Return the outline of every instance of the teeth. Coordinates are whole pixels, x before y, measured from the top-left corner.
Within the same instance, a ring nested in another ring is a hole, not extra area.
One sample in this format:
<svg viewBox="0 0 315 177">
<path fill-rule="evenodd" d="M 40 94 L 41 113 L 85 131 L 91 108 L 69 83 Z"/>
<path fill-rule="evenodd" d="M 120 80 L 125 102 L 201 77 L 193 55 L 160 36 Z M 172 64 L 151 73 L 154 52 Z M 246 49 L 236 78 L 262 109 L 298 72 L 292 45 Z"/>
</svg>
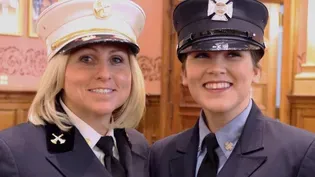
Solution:
<svg viewBox="0 0 315 177">
<path fill-rule="evenodd" d="M 90 91 L 98 93 L 103 93 L 104 94 L 113 92 L 113 89 L 94 89 Z"/>
<path fill-rule="evenodd" d="M 229 88 L 230 87 L 230 83 L 229 83 L 223 82 L 225 83 L 209 83 L 204 86 L 208 89 L 220 89 Z"/>
</svg>

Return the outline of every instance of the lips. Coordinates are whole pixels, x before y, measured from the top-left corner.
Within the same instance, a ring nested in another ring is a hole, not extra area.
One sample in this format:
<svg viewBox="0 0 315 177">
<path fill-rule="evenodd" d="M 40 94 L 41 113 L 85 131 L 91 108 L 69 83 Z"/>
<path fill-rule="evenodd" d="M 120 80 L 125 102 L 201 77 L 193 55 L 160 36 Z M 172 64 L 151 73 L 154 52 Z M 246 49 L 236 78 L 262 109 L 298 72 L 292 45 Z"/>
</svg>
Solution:
<svg viewBox="0 0 315 177">
<path fill-rule="evenodd" d="M 226 89 L 230 88 L 233 84 L 229 82 L 207 82 L 209 83 L 205 83 L 203 86 L 207 89 L 211 89 L 213 90 L 220 89 Z"/>
<path fill-rule="evenodd" d="M 117 90 L 114 89 L 106 88 L 101 88 L 103 89 L 99 88 L 97 89 L 89 89 L 89 91 L 97 93 L 106 94 L 107 94 L 111 93 Z"/>
</svg>

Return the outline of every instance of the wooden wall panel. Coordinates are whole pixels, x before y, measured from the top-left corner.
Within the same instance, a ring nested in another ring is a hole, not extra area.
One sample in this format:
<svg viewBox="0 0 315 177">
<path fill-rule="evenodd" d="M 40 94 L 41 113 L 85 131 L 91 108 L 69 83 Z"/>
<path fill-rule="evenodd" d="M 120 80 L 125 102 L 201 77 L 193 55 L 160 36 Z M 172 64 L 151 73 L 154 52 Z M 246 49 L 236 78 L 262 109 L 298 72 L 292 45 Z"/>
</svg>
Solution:
<svg viewBox="0 0 315 177">
<path fill-rule="evenodd" d="M 35 92 L 17 92 L 1 91 L 0 94 L 0 130 L 2 130 L 24 122 L 27 120 L 27 113 L 30 105 L 35 95 Z"/>
<path fill-rule="evenodd" d="M 287 124 L 292 124 L 291 119 L 292 119 L 290 114 L 291 106 L 288 99 L 288 95 L 292 94 L 292 90 L 293 86 L 294 76 L 296 72 L 297 58 L 298 54 L 297 53 L 298 45 L 299 45 L 298 41 L 300 33 L 299 28 L 299 23 L 300 19 L 298 19 L 299 6 L 301 1 L 299 0 L 284 0 L 284 11 L 283 22 L 284 20 L 283 29 L 283 44 L 281 69 L 282 73 L 286 73 L 281 75 L 281 81 L 280 114 L 280 121 Z"/>
<path fill-rule="evenodd" d="M 2 130 L 9 127 L 14 126 L 16 123 L 16 111 L 14 110 L 9 110 L 1 109 L 0 112 L 0 118 L 1 122 L 0 126 L 0 130 Z"/>
<path fill-rule="evenodd" d="M 154 95 L 150 96 L 147 96 L 146 109 L 146 111 L 137 129 L 142 133 L 143 133 L 146 138 L 150 144 L 154 143 L 156 140 L 160 139 L 159 132 L 160 134 L 160 96 L 158 95 Z"/>
<path fill-rule="evenodd" d="M 290 121 L 292 125 L 301 128 L 315 133 L 315 96 L 289 96 L 289 100 L 291 104 L 291 119 Z"/>
<path fill-rule="evenodd" d="M 313 109 L 312 112 L 313 112 L 311 117 L 309 117 L 305 116 L 303 119 L 303 127 L 306 131 L 307 130 L 311 132 L 314 132 L 315 134 L 315 112 Z"/>
</svg>

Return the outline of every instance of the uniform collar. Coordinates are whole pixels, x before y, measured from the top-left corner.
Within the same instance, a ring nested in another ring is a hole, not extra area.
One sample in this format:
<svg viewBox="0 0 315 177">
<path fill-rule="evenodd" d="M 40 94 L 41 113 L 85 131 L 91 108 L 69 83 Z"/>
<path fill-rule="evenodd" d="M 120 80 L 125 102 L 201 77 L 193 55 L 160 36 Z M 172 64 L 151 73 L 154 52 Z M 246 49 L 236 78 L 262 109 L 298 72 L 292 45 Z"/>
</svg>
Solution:
<svg viewBox="0 0 315 177">
<path fill-rule="evenodd" d="M 61 97 L 59 100 L 62 108 L 63 108 L 65 112 L 68 116 L 71 123 L 76 127 L 83 137 L 90 147 L 92 150 L 96 145 L 102 136 L 101 134 L 100 134 L 89 125 L 73 113 L 65 104 L 62 100 Z M 107 132 L 106 136 L 112 136 L 112 139 L 113 137 L 115 147 L 117 147 L 116 139 L 115 138 L 113 129 L 111 129 Z"/>
<path fill-rule="evenodd" d="M 233 150 L 241 134 L 246 122 L 247 118 L 252 107 L 252 100 L 250 99 L 248 106 L 237 116 L 233 119 L 231 121 L 218 131 L 216 133 L 216 137 L 220 148 L 227 158 L 229 157 Z M 199 124 L 199 143 L 198 150 L 202 150 L 202 142 L 206 135 L 208 135 L 210 132 L 205 122 L 205 118 L 206 118 L 203 111 L 201 111 L 201 112 L 198 124 Z"/>
</svg>

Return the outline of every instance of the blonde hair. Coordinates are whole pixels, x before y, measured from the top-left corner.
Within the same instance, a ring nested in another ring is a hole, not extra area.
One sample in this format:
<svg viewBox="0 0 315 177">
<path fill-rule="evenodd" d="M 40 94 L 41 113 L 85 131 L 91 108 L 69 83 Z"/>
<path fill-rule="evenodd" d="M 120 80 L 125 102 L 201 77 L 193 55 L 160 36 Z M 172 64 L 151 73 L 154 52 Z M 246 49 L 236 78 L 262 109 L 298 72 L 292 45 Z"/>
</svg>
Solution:
<svg viewBox="0 0 315 177">
<path fill-rule="evenodd" d="M 113 113 L 114 120 L 113 124 L 114 128 L 135 128 L 139 123 L 142 118 L 145 108 L 146 95 L 145 90 L 145 86 L 144 79 L 143 75 L 136 58 L 133 54 L 130 54 L 129 59 L 130 57 L 130 62 L 132 77 L 132 81 L 131 92 L 129 97 L 123 105 Z"/>
<path fill-rule="evenodd" d="M 40 82 L 38 90 L 32 103 L 29 110 L 28 117 L 30 122 L 36 125 L 44 125 L 47 123 L 45 122 L 57 125 L 60 129 L 64 131 L 68 131 L 72 126 L 72 125 L 66 114 L 57 110 L 56 107 L 56 102 L 59 102 L 59 93 L 62 91 L 64 84 L 65 71 L 69 57 L 69 55 L 58 54 L 51 59 L 48 64 L 44 72 Z M 145 107 L 145 91 L 144 78 L 141 70 L 139 66 L 136 58 L 134 54 L 129 54 L 130 68 L 131 66 L 132 82 L 130 96 L 123 105 L 115 110 L 112 115 L 113 119 L 111 123 L 108 128 L 135 128 L 139 123 L 143 115 Z"/>
</svg>

